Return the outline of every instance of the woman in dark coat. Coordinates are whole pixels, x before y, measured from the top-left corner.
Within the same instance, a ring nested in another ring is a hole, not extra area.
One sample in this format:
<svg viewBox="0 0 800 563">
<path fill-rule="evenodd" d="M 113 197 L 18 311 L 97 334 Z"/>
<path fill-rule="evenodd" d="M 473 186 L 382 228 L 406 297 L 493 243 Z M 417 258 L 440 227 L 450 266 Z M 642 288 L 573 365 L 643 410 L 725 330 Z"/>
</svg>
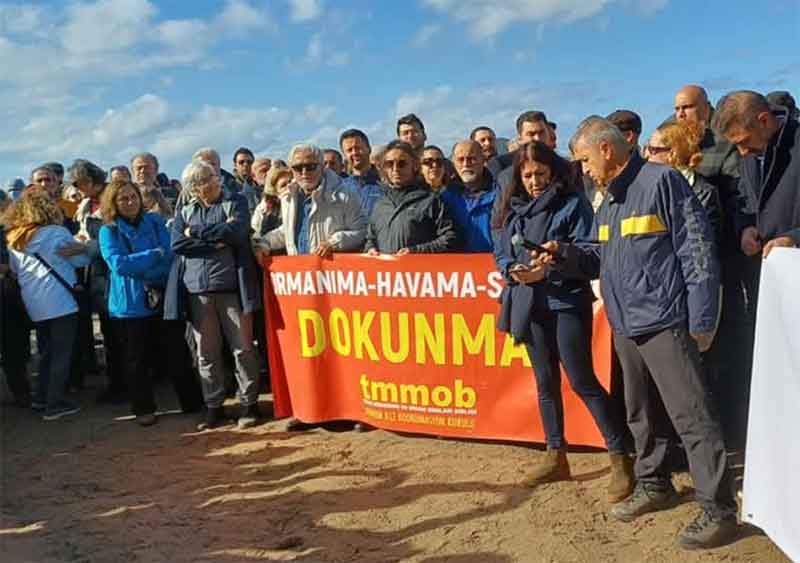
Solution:
<svg viewBox="0 0 800 563">
<path fill-rule="evenodd" d="M 567 279 L 555 271 L 542 267 L 530 267 L 530 255 L 523 241 L 539 244 L 552 240 L 575 242 L 588 238 L 593 218 L 591 206 L 574 179 L 569 164 L 543 143 L 534 141 L 519 150 L 514 160 L 512 184 L 502 194 L 493 221 L 496 263 L 507 284 L 502 293 L 499 329 L 512 335 L 516 342 L 524 342 L 534 367 L 540 411 L 547 442 L 547 455 L 531 476 L 534 482 L 570 479 L 570 471 L 566 455 L 560 362 L 564 367 L 573 389 L 589 410 L 605 439 L 611 458 L 612 476 L 608 491 L 610 501 L 615 502 L 627 497 L 633 489 L 632 467 L 624 446 L 623 423 L 612 410 L 608 394 L 598 381 L 593 369 L 591 342 L 593 295 L 587 280 Z"/>
</svg>

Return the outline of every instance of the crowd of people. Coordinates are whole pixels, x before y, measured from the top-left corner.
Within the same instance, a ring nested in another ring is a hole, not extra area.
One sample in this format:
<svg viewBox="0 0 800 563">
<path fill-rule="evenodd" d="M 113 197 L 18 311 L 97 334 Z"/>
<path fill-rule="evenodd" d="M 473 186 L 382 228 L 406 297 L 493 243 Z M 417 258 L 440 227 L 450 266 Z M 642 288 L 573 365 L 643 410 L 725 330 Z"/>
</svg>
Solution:
<svg viewBox="0 0 800 563">
<path fill-rule="evenodd" d="M 223 170 L 217 150 L 198 149 L 176 181 L 160 173 L 158 157 L 145 152 L 107 170 L 78 158 L 66 170 L 58 163 L 43 164 L 0 194 L 3 210 L 0 263 L 3 370 L 16 404 L 40 412 L 47 422 L 80 412 L 68 391 L 82 388 L 84 374 L 104 371 L 108 385 L 98 400 L 130 405 L 135 421 L 144 427 L 156 423 L 153 381 L 170 378 L 184 413 L 204 412 L 199 430 L 226 424 L 223 406 L 232 380 L 240 404 L 239 429 L 259 423 L 258 396 L 266 358 L 259 255 L 405 254 L 491 251 L 504 281 L 497 327 L 528 347 L 548 451 L 529 477 L 534 484 L 570 478 L 560 380 L 560 364 L 606 440 L 612 470 L 608 490 L 612 517 L 625 522 L 675 504 L 677 496 L 670 479 L 676 456 L 685 458 L 702 512 L 679 536 L 683 548 L 707 548 L 728 542 L 737 534 L 736 503 L 725 451 L 743 448 L 760 261 L 775 248 L 800 246 L 800 132 L 794 99 L 786 92 L 731 91 L 713 107 L 703 87 L 688 85 L 675 94 L 673 113 L 641 147 L 642 118 L 630 109 L 584 119 L 569 143 L 569 159 L 557 153 L 557 126 L 541 111 L 524 111 L 516 121 L 516 137 L 503 147 L 490 126 L 478 126 L 448 151 L 428 143 L 424 122 L 413 113 L 399 118 L 393 141 L 375 148 L 361 129 L 342 131 L 337 150 L 297 143 L 284 160 L 257 157 L 244 146 L 233 153 L 233 173 Z M 592 303 L 600 293 L 613 331 L 615 355 L 610 393 L 599 383 L 592 366 Z M 39 353 L 38 383 L 32 390 L 27 373 L 32 329 Z M 104 362 L 96 357 L 93 319 L 99 320 Z M 299 421 L 291 421 L 290 430 L 306 427 Z"/>
</svg>

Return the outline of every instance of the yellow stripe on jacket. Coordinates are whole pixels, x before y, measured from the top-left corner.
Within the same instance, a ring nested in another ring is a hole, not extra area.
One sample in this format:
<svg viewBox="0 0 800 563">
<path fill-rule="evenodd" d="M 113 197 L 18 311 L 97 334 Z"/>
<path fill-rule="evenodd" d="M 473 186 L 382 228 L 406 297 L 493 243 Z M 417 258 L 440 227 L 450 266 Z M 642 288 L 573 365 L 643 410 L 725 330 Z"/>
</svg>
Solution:
<svg viewBox="0 0 800 563">
<path fill-rule="evenodd" d="M 667 228 L 658 215 L 650 214 L 651 215 L 634 216 L 621 220 L 621 236 L 624 237 L 634 235 L 642 235 L 662 233 L 667 232 Z"/>
</svg>

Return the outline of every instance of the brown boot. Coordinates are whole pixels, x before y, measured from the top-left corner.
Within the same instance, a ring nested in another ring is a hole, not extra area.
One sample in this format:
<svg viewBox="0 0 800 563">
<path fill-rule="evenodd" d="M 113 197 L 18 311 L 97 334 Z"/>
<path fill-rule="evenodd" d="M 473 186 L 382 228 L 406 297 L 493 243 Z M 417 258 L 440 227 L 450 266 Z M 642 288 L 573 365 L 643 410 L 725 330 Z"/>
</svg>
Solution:
<svg viewBox="0 0 800 563">
<path fill-rule="evenodd" d="M 633 492 L 635 484 L 635 479 L 633 473 L 633 460 L 626 454 L 618 454 L 610 453 L 609 455 L 611 470 L 611 476 L 607 491 L 609 501 L 613 503 L 619 502 L 626 498 Z"/>
<path fill-rule="evenodd" d="M 571 475 L 565 448 L 553 449 L 548 448 L 543 459 L 535 468 L 527 480 L 528 485 L 534 485 L 542 483 L 559 481 L 571 479 Z"/>
</svg>

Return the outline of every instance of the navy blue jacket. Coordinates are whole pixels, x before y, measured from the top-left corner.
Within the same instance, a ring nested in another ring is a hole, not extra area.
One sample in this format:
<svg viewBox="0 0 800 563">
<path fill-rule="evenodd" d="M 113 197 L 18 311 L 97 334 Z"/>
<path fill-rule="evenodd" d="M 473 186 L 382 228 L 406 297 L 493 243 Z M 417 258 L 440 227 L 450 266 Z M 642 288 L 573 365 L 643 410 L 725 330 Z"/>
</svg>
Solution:
<svg viewBox="0 0 800 563">
<path fill-rule="evenodd" d="M 566 271 L 582 271 L 590 277 L 600 277 L 602 294 L 610 324 L 615 332 L 629 338 L 654 333 L 667 328 L 687 325 L 690 332 L 703 333 L 711 332 L 716 328 L 719 309 L 720 276 L 713 231 L 705 211 L 682 175 L 670 167 L 644 161 L 638 154 L 634 154 L 623 171 L 609 184 L 608 193 L 596 214 L 591 236 L 594 242 L 565 246 L 567 260 L 562 267 Z"/>
<path fill-rule="evenodd" d="M 788 119 L 785 111 L 778 114 L 785 122 L 769 144 L 764 156 L 764 172 L 762 176 L 760 160 L 754 156 L 748 156 L 742 159 L 740 186 L 743 196 L 737 223 L 739 240 L 744 227 L 755 226 L 765 242 L 780 236 L 790 236 L 800 246 L 800 127 L 795 119 Z"/>
<path fill-rule="evenodd" d="M 165 299 L 165 318 L 180 318 L 186 313 L 182 310 L 180 295 L 181 283 L 190 294 L 227 292 L 238 293 L 243 312 L 248 313 L 260 309 L 261 302 L 257 282 L 257 268 L 249 240 L 250 221 L 247 200 L 242 196 L 223 189 L 220 199 L 208 208 L 195 199 L 186 203 L 176 216 L 172 226 L 172 249 L 179 257 L 171 271 Z M 185 236 L 186 228 L 190 229 L 190 237 Z"/>
<path fill-rule="evenodd" d="M 461 232 L 463 245 L 462 250 L 466 252 L 492 252 L 494 248 L 491 229 L 491 219 L 496 197 L 499 193 L 499 188 L 490 174 L 487 190 L 473 196 L 465 195 L 465 187 L 459 183 L 450 184 L 440 195 L 442 199 L 449 208 L 454 219 Z"/>
<path fill-rule="evenodd" d="M 530 342 L 529 328 L 531 317 L 538 312 L 572 310 L 588 308 L 594 298 L 588 281 L 584 278 L 570 279 L 557 270 L 550 270 L 543 281 L 534 284 L 522 285 L 512 279 L 509 269 L 516 264 L 530 264 L 530 254 L 520 245 L 511 243 L 515 235 L 538 244 L 553 240 L 570 243 L 586 242 L 590 234 L 593 218 L 592 207 L 583 193 L 560 193 L 555 185 L 534 200 L 525 195 L 512 197 L 510 210 L 503 223 L 503 229 L 495 232 L 494 256 L 498 270 L 505 278 L 506 284 L 500 299 L 502 305 L 498 325 L 499 330 L 511 333 L 517 341 Z"/>
</svg>

